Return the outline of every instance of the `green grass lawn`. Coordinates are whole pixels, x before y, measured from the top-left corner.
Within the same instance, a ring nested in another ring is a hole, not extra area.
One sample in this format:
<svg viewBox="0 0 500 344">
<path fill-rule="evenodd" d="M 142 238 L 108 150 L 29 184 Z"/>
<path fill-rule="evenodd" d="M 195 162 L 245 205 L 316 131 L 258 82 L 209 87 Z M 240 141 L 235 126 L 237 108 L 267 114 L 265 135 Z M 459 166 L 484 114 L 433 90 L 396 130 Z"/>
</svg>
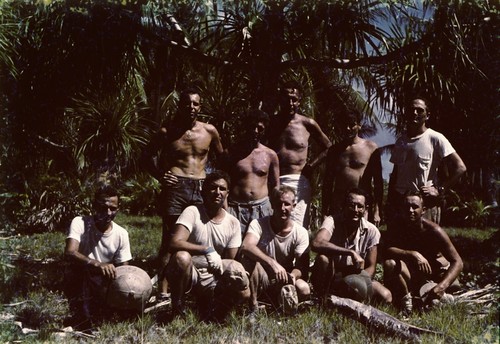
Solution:
<svg viewBox="0 0 500 344">
<path fill-rule="evenodd" d="M 208 324 L 200 321 L 192 311 L 185 319 L 171 319 L 166 311 L 152 314 L 123 317 L 116 313 L 99 327 L 95 338 L 80 337 L 73 334 L 60 334 L 64 320 L 68 314 L 68 304 L 62 293 L 63 270 L 62 255 L 65 237 L 63 233 L 46 233 L 27 236 L 19 236 L 0 239 L 0 342 L 87 342 L 110 343 L 118 342 L 131 343 L 339 343 L 405 343 L 403 339 L 395 338 L 370 328 L 330 308 L 304 307 L 297 316 L 287 318 L 273 313 L 259 314 L 255 322 L 251 322 L 241 309 L 231 313 L 226 324 Z M 422 343 L 498 343 L 498 307 L 492 307 L 486 310 L 480 305 L 451 304 L 420 314 L 413 315 L 407 322 L 413 325 L 442 332 L 442 336 L 422 336 Z M 465 267 L 461 277 L 462 285 L 468 288 L 478 288 L 490 284 L 498 285 L 499 251 L 498 229 L 448 228 L 447 230 L 465 262 Z M 152 277 L 155 273 L 155 258 L 161 235 L 161 220 L 157 217 L 142 217 L 121 215 L 115 220 L 129 230 L 134 264 L 146 270 Z M 382 310 L 397 317 L 397 310 L 384 306 Z M 29 332 L 26 328 L 37 331 L 33 333 L 22 333 Z"/>
</svg>

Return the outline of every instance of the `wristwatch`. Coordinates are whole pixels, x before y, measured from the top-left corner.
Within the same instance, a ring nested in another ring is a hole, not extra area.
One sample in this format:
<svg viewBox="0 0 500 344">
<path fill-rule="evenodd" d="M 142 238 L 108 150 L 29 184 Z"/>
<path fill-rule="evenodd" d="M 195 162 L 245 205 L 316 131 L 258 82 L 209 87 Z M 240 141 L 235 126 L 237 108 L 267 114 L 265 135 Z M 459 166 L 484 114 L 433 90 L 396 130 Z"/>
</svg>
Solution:
<svg viewBox="0 0 500 344">
<path fill-rule="evenodd" d="M 441 186 L 440 186 L 438 187 L 437 188 L 438 192 L 441 196 L 442 195 L 445 193 L 445 187 Z"/>
</svg>

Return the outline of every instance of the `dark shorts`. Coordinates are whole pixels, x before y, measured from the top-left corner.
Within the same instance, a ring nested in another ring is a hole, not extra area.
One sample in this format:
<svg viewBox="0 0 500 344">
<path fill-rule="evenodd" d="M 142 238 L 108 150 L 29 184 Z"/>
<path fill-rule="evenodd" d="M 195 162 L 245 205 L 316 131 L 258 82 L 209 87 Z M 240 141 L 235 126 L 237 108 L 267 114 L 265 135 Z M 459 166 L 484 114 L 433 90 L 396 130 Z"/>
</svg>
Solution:
<svg viewBox="0 0 500 344">
<path fill-rule="evenodd" d="M 204 179 L 193 179 L 177 176 L 178 180 L 177 184 L 174 186 L 164 186 L 159 196 L 157 207 L 158 207 L 158 212 L 160 216 L 179 216 L 185 208 L 191 205 L 199 204 L 203 203 L 201 192 Z"/>
<path fill-rule="evenodd" d="M 240 222 L 242 238 L 243 238 L 247 231 L 250 223 L 252 220 L 261 218 L 272 214 L 272 208 L 268 197 L 267 197 L 254 201 L 246 203 L 241 203 L 230 200 L 228 201 L 229 209 L 228 208 L 229 213 L 236 217 Z"/>
</svg>

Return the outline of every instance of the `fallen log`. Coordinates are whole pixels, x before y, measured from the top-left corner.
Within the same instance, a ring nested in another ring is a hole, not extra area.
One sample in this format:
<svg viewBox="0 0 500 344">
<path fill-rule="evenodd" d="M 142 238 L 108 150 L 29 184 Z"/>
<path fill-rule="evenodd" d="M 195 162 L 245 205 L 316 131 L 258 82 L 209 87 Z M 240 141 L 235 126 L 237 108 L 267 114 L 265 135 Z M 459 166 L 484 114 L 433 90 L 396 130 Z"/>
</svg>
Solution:
<svg viewBox="0 0 500 344">
<path fill-rule="evenodd" d="M 404 322 L 390 315 L 371 306 L 353 300 L 332 295 L 328 297 L 327 303 L 344 314 L 374 329 L 391 335 L 395 335 L 407 340 L 415 342 L 420 342 L 420 335 L 425 334 L 438 335 L 442 336 L 443 333 L 430 330 L 414 326 Z"/>
</svg>

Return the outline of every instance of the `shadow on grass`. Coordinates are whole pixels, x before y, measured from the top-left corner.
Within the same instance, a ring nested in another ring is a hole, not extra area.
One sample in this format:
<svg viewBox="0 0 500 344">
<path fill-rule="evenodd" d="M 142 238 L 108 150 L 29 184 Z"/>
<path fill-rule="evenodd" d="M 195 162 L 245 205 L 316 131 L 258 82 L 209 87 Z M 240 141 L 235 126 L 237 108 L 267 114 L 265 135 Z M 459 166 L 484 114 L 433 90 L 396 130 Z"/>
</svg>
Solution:
<svg viewBox="0 0 500 344">
<path fill-rule="evenodd" d="M 492 234 L 490 238 L 482 240 L 465 236 L 455 235 L 452 237 L 452 241 L 461 257 L 464 262 L 464 268 L 462 274 L 461 280 L 466 283 L 470 287 L 476 286 L 483 287 L 488 284 L 496 284 L 499 282 L 498 277 L 500 272 L 500 268 L 497 257 L 500 255 L 500 229 Z"/>
</svg>

